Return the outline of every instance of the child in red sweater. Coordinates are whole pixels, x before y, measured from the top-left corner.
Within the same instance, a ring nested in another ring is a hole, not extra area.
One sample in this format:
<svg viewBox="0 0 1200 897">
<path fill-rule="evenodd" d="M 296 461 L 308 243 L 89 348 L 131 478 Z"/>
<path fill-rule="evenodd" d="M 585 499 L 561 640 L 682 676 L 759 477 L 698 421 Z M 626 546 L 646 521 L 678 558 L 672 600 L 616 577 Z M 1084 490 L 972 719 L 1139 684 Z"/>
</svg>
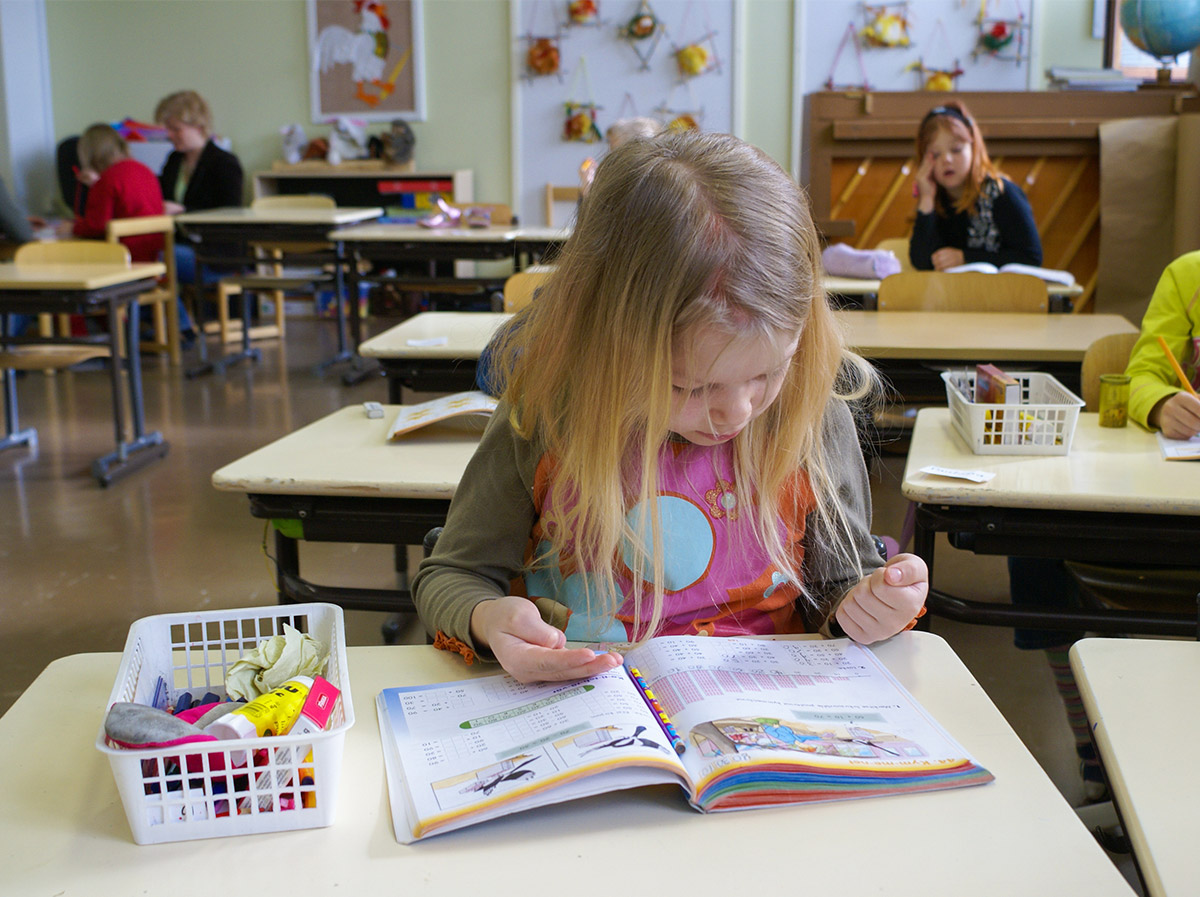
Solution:
<svg viewBox="0 0 1200 897">
<path fill-rule="evenodd" d="M 129 157 L 127 145 L 117 131 L 107 124 L 94 124 L 83 133 L 77 146 L 81 168 L 80 179 L 91 183 L 83 215 L 75 219 L 71 233 L 79 237 L 104 239 L 107 222 L 114 219 L 164 214 L 162 194 L 157 177 L 148 167 Z M 156 262 L 163 248 L 163 238 L 159 233 L 126 237 L 121 241 L 129 250 L 133 262 Z"/>
</svg>

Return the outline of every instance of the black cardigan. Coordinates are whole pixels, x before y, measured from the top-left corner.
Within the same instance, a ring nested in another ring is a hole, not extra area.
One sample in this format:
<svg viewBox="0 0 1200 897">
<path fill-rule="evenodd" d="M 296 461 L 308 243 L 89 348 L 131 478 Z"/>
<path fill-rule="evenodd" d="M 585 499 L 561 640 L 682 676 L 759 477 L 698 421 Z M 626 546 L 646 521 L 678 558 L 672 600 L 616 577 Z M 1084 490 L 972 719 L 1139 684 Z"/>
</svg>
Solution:
<svg viewBox="0 0 1200 897">
<path fill-rule="evenodd" d="M 221 207 L 243 205 L 243 170 L 236 156 L 219 148 L 210 139 L 203 149 L 187 185 L 182 204 L 187 211 L 198 211 Z M 173 151 L 168 157 L 159 178 L 164 198 L 172 202 L 175 197 L 175 186 L 184 157 L 183 152 Z"/>
</svg>

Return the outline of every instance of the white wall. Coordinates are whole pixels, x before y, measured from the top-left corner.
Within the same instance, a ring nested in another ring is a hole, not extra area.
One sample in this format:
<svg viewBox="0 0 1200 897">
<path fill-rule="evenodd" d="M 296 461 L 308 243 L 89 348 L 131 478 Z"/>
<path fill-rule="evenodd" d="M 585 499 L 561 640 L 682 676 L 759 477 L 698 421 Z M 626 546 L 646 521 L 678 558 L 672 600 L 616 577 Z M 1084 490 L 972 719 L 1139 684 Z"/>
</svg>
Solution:
<svg viewBox="0 0 1200 897">
<path fill-rule="evenodd" d="M 54 138 L 45 11 L 42 0 L 3 0 L 0 4 L 0 176 L 4 177 L 17 201 L 32 213 L 48 212 L 55 189 Z"/>
</svg>

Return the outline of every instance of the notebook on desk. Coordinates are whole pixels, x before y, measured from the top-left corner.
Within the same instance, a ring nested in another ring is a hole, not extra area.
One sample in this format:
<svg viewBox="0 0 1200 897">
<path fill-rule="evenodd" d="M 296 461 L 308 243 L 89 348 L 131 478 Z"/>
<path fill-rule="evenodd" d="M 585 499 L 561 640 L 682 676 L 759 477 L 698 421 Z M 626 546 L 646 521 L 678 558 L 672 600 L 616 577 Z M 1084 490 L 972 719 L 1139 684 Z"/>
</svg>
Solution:
<svg viewBox="0 0 1200 897">
<path fill-rule="evenodd" d="M 1189 439 L 1181 440 L 1171 439 L 1164 436 L 1159 430 L 1156 434 L 1161 453 L 1164 460 L 1173 461 L 1186 460 L 1200 460 L 1200 435 L 1194 436 Z"/>
</svg>

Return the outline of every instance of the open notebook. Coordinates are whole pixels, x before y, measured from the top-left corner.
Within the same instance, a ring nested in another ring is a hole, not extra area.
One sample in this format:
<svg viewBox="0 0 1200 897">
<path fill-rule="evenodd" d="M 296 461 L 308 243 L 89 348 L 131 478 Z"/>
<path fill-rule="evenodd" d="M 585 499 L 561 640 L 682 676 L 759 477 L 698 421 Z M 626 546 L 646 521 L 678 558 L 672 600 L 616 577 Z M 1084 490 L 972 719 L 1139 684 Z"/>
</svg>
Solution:
<svg viewBox="0 0 1200 897">
<path fill-rule="evenodd" d="M 1156 434 L 1161 453 L 1164 460 L 1200 460 L 1200 434 L 1189 439 L 1181 440 L 1171 439 L 1164 436 L 1160 430 Z"/>
<path fill-rule="evenodd" d="M 387 432 L 387 440 L 394 440 L 414 430 L 451 418 L 470 415 L 479 417 L 486 420 L 497 407 L 497 399 L 480 391 L 471 391 L 453 394 L 420 404 L 402 406 Z"/>
</svg>

